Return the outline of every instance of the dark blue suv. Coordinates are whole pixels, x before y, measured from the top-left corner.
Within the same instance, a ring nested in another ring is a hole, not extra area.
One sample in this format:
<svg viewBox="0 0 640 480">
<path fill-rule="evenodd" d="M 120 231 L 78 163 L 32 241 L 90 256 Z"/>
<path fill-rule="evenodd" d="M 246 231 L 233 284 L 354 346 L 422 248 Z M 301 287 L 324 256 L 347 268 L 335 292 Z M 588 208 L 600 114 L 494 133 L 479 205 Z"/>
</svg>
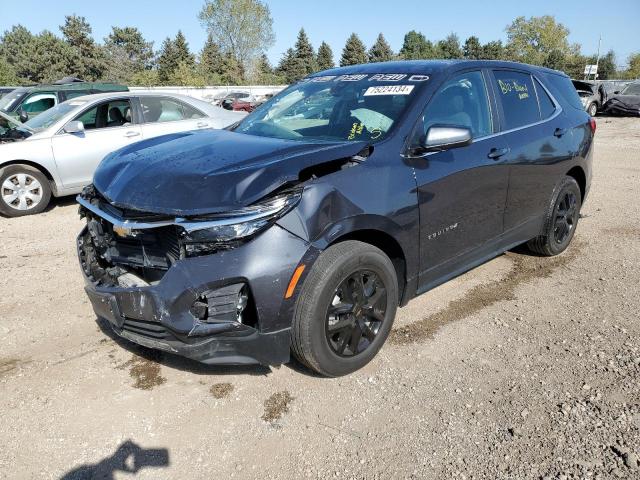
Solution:
<svg viewBox="0 0 640 480">
<path fill-rule="evenodd" d="M 524 242 L 538 255 L 559 255 L 571 242 L 590 183 L 595 121 L 585 112 L 570 79 L 561 72 L 515 63 L 491 61 L 416 61 L 360 65 L 320 72 L 292 85 L 228 130 L 187 132 L 142 141 L 108 155 L 95 173 L 94 182 L 78 199 L 87 224 L 77 242 L 88 295 L 98 316 L 109 321 L 116 333 L 136 343 L 210 363 L 249 363 L 280 364 L 289 360 L 291 350 L 302 363 L 325 376 L 341 376 L 362 367 L 375 356 L 391 330 L 397 307 L 405 305 L 410 299 Z"/>
</svg>

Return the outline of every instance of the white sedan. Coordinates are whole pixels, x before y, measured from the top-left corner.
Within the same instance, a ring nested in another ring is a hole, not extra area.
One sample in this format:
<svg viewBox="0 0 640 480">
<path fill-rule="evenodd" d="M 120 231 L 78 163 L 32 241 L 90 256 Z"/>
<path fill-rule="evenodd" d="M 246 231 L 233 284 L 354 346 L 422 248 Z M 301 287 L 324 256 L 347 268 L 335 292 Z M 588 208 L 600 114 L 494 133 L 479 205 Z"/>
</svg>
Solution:
<svg viewBox="0 0 640 480">
<path fill-rule="evenodd" d="M 38 213 L 45 209 L 52 195 L 56 197 L 77 194 L 91 181 L 94 171 L 100 162 L 108 153 L 138 141 L 166 134 L 209 128 L 223 128 L 237 122 L 246 114 L 242 112 L 231 112 L 187 96 L 146 92 L 118 92 L 84 96 L 68 100 L 22 124 L 0 112 L 0 214 L 13 217 Z"/>
</svg>

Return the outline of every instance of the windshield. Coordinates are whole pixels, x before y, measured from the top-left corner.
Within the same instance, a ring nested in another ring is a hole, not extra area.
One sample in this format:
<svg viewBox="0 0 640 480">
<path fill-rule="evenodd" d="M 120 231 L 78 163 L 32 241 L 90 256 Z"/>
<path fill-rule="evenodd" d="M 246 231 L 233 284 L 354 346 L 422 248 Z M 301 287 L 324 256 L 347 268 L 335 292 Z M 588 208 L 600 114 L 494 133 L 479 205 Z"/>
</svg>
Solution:
<svg viewBox="0 0 640 480">
<path fill-rule="evenodd" d="M 628 85 L 622 90 L 621 94 L 628 95 L 640 95 L 640 83 L 632 83 Z"/>
<path fill-rule="evenodd" d="M 385 138 L 409 105 L 421 85 L 427 81 L 429 77 L 425 75 L 401 74 L 364 74 L 312 77 L 290 87 L 279 94 L 244 119 L 234 131 L 252 135 L 295 140 L 363 141 L 376 142 Z"/>
<path fill-rule="evenodd" d="M 31 131 L 24 125 L 19 122 L 19 121 L 0 111 L 0 143 L 3 143 L 7 141 L 13 141 L 26 138 L 31 135 Z"/>
<path fill-rule="evenodd" d="M 71 100 L 71 101 L 61 103 L 54 107 L 49 109 L 26 122 L 25 125 L 35 131 L 41 131 L 52 126 L 53 125 L 70 112 L 74 110 L 78 107 L 85 104 L 87 102 L 79 101 L 75 101 Z"/>
<path fill-rule="evenodd" d="M 7 112 L 11 111 L 12 107 L 14 107 L 17 102 L 25 93 L 26 89 L 17 89 L 10 92 L 1 98 L 0 99 L 0 110 Z"/>
</svg>

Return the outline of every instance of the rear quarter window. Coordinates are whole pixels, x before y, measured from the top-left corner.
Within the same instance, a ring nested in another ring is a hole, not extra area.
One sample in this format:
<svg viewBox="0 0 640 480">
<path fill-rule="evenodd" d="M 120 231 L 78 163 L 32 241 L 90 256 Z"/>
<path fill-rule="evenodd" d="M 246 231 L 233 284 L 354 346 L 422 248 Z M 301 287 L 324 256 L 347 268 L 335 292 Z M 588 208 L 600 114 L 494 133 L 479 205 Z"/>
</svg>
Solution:
<svg viewBox="0 0 640 480">
<path fill-rule="evenodd" d="M 548 118 L 552 116 L 556 108 L 552 100 L 546 91 L 537 79 L 535 79 L 536 90 L 540 107 L 540 113 L 543 120 Z"/>
<path fill-rule="evenodd" d="M 568 77 L 551 73 L 545 74 L 546 85 L 550 88 L 551 92 L 556 98 L 573 107 L 580 110 L 584 110 L 584 109 L 579 96 L 572 82 Z"/>
<path fill-rule="evenodd" d="M 496 70 L 494 76 L 496 92 L 498 99 L 501 104 L 505 123 L 503 130 L 508 130 L 528 125 L 540 121 L 540 112 L 532 78 L 529 74 L 514 71 Z"/>
</svg>

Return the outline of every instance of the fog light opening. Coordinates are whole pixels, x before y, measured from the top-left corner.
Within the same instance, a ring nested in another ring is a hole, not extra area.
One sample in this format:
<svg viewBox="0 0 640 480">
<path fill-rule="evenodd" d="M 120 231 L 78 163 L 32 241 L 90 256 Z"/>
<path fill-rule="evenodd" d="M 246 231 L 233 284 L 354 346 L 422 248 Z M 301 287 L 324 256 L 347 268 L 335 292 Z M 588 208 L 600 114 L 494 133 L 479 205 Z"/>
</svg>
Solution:
<svg viewBox="0 0 640 480">
<path fill-rule="evenodd" d="M 245 283 L 238 283 L 211 290 L 208 290 L 200 294 L 195 300 L 190 309 L 192 316 L 198 321 L 206 323 L 238 323 L 249 326 L 255 327 L 257 323 L 257 319 L 255 311 L 255 306 L 251 296 L 249 286 Z"/>
<path fill-rule="evenodd" d="M 243 313 L 247 306 L 249 298 L 246 285 L 245 285 L 238 294 L 236 302 L 237 321 L 240 323 L 243 323 Z"/>
</svg>

